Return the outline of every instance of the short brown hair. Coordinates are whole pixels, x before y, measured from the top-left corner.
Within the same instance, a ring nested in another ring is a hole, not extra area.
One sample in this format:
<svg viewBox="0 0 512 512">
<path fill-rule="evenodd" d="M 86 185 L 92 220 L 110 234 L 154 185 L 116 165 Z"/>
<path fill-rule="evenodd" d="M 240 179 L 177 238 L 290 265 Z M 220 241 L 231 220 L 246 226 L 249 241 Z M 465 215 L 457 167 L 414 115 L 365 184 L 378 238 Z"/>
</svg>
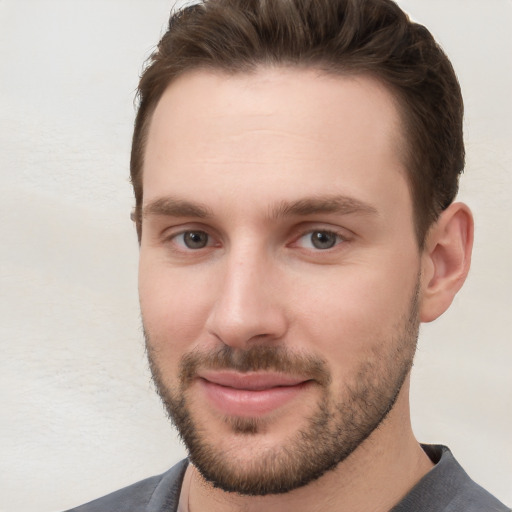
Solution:
<svg viewBox="0 0 512 512">
<path fill-rule="evenodd" d="M 141 234 L 142 174 L 147 134 L 152 114 L 164 91 L 172 81 L 185 72 L 196 69 L 213 69 L 229 73 L 250 72 L 263 65 L 278 65 L 316 68 L 332 74 L 370 74 L 386 85 L 394 95 L 400 107 L 406 144 L 405 152 L 409 183 L 415 211 L 415 227 L 420 248 L 430 226 L 454 199 L 458 189 L 458 178 L 464 167 L 465 154 L 462 131 L 463 103 L 459 84 L 450 61 L 426 28 L 414 22 L 391 0 L 206 0 L 171 14 L 168 28 L 142 75 L 138 88 L 139 106 L 134 129 L 131 157 L 131 178 L 136 199 L 135 214 L 139 238 Z"/>
</svg>

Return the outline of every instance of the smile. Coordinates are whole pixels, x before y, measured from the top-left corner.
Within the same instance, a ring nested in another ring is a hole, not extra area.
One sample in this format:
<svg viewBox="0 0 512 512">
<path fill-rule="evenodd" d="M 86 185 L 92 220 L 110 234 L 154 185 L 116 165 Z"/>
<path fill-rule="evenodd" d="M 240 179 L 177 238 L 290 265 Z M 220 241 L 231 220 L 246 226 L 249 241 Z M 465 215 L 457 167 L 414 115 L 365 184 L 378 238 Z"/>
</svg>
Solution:
<svg viewBox="0 0 512 512">
<path fill-rule="evenodd" d="M 216 409 L 223 414 L 242 417 L 258 417 L 270 413 L 292 401 L 312 384 L 312 380 L 276 373 L 261 373 L 243 374 L 235 372 L 216 372 L 200 372 L 198 382 L 209 403 Z"/>
</svg>

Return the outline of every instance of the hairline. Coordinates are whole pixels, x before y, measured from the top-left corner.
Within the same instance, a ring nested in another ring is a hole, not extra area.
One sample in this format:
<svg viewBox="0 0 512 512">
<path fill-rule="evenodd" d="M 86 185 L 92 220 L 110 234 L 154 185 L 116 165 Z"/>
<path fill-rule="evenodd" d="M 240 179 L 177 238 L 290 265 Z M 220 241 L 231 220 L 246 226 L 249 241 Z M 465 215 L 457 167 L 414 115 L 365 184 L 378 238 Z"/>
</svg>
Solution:
<svg viewBox="0 0 512 512">
<path fill-rule="evenodd" d="M 136 222 L 141 218 L 143 198 L 143 172 L 148 138 L 154 114 L 165 93 L 169 88 L 183 77 L 193 73 L 205 72 L 223 76 L 254 75 L 261 70 L 270 69 L 317 71 L 319 76 L 332 77 L 366 77 L 375 81 L 385 88 L 389 94 L 397 113 L 399 122 L 396 128 L 396 139 L 393 143 L 404 169 L 396 170 L 404 175 L 409 191 L 412 207 L 415 233 L 419 249 L 423 249 L 428 230 L 436 219 L 423 229 L 419 224 L 419 216 L 415 201 L 416 197 L 414 185 L 412 178 L 415 165 L 413 156 L 414 152 L 412 137 L 406 135 L 410 124 L 410 114 L 404 95 L 397 86 L 391 83 L 378 73 L 372 70 L 352 69 L 348 66 L 341 65 L 337 66 L 326 59 L 314 62 L 268 61 L 255 61 L 249 64 L 232 66 L 219 64 L 200 64 L 192 65 L 169 78 L 159 90 L 145 112 L 145 117 L 140 129 L 140 164 L 137 169 L 136 178 L 142 194 L 140 204 L 135 205 L 135 216 Z M 136 229 L 141 231 L 141 224 Z"/>
</svg>

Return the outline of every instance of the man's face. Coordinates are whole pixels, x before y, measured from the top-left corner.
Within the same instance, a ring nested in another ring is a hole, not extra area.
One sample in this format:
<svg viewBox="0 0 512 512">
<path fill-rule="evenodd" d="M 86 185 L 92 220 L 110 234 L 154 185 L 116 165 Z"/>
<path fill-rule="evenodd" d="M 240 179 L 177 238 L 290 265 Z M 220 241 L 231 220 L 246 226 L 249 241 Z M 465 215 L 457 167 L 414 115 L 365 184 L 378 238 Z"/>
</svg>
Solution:
<svg viewBox="0 0 512 512">
<path fill-rule="evenodd" d="M 206 478 L 225 490 L 249 494 L 282 493 L 312 481 L 350 455 L 381 423 L 395 402 L 412 363 L 418 329 L 420 255 L 414 233 L 412 204 L 401 156 L 400 121 L 391 94 L 376 81 L 367 77 L 329 77 L 313 71 L 278 68 L 231 76 L 201 71 L 183 75 L 168 88 L 156 109 L 148 135 L 143 180 L 144 193 L 139 285 L 142 314 L 151 366 L 156 385 L 189 450 L 191 459 Z"/>
</svg>

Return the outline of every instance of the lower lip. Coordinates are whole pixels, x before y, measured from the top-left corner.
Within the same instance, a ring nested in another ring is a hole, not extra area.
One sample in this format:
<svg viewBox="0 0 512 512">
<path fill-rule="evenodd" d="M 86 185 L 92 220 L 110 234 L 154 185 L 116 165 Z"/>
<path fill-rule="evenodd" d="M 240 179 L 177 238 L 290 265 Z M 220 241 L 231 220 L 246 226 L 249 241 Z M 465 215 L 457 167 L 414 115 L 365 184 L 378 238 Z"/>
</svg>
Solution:
<svg viewBox="0 0 512 512">
<path fill-rule="evenodd" d="M 201 379 L 199 382 L 204 391 L 209 402 L 218 410 L 223 414 L 244 417 L 249 417 L 262 416 L 272 412 L 293 400 L 305 390 L 309 386 L 310 382 L 305 382 L 291 386 L 282 386 L 261 390 L 250 390 L 233 388 L 219 385 L 206 380 Z"/>
</svg>

